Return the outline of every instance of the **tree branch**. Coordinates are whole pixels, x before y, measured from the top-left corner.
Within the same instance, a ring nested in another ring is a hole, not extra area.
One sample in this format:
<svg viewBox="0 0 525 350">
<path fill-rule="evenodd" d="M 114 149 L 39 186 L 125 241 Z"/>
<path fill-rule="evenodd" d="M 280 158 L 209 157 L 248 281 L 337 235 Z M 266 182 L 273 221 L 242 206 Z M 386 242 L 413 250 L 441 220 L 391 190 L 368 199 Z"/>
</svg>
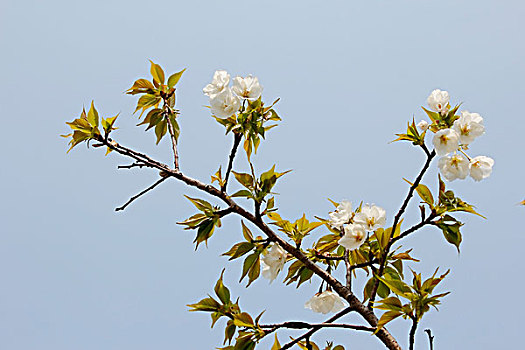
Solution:
<svg viewBox="0 0 525 350">
<path fill-rule="evenodd" d="M 278 324 L 258 325 L 262 328 L 271 328 L 266 332 L 269 334 L 279 329 L 279 328 L 298 329 L 325 328 L 344 328 L 362 331 L 374 332 L 375 328 L 365 326 L 336 323 L 308 323 L 300 321 L 289 321 L 282 323 Z"/>
<path fill-rule="evenodd" d="M 130 198 L 125 204 L 120 207 L 116 208 L 115 211 L 121 211 L 123 210 L 130 204 L 135 200 L 137 199 L 151 190 L 152 190 L 161 183 L 167 179 L 167 177 L 161 177 L 160 179 L 156 181 L 153 185 L 149 186 L 149 187 L 138 194 Z"/>
<path fill-rule="evenodd" d="M 229 196 L 224 192 L 213 186 L 192 178 L 185 175 L 177 169 L 172 169 L 168 166 L 149 157 L 148 156 L 125 147 L 112 140 L 105 141 L 101 136 L 98 140 L 116 152 L 147 164 L 162 171 L 167 176 L 174 177 L 189 186 L 194 187 L 222 200 L 237 214 L 249 221 L 257 227 L 272 241 L 276 243 L 298 260 L 302 262 L 305 266 L 322 279 L 338 294 L 349 303 L 350 307 L 357 312 L 368 322 L 370 326 L 375 327 L 378 320 L 374 313 L 364 305 L 353 293 L 330 274 L 309 259 L 300 249 L 293 246 L 279 236 L 263 221 L 261 217 L 257 217 L 240 206 Z M 385 345 L 388 348 L 392 350 L 402 350 L 395 338 L 383 328 L 375 334 Z"/>
<path fill-rule="evenodd" d="M 430 329 L 425 329 L 426 334 L 427 333 L 429 340 L 429 342 L 430 350 L 433 350 L 433 344 L 434 336 L 432 336 L 432 333 Z"/>
<path fill-rule="evenodd" d="M 412 197 L 415 190 L 421 181 L 426 171 L 427 171 L 432 160 L 436 154 L 434 149 L 430 153 L 424 144 L 422 147 L 427 155 L 427 158 L 423 167 L 413 183 L 410 188 L 406 197 L 399 210 L 395 216 L 394 221 L 391 232 L 394 233 L 399 223 L 401 217 L 405 211 Z M 380 266 L 378 271 L 378 275 L 382 276 L 387 260 L 388 254 L 393 242 L 391 237 L 390 241 L 385 249 Z M 371 309 L 376 296 L 378 285 L 379 287 L 379 281 L 377 278 L 370 293 L 370 298 L 368 304 L 368 308 Z"/>
<path fill-rule="evenodd" d="M 414 350 L 415 336 L 416 331 L 418 324 L 416 317 L 413 317 L 412 320 L 412 326 L 410 330 L 409 339 L 409 350 Z"/>
<path fill-rule="evenodd" d="M 233 166 L 233 162 L 239 145 L 242 138 L 242 134 L 238 134 L 234 133 L 234 140 L 232 148 L 229 157 L 229 161 L 227 169 L 225 174 L 225 178 L 223 186 L 221 186 L 221 190 L 222 192 L 226 192 L 227 185 L 229 177 L 231 171 Z"/>
<path fill-rule="evenodd" d="M 295 339 L 281 347 L 281 349 L 279 350 L 285 350 L 290 348 L 302 340 L 308 338 L 316 332 L 323 328 L 316 327 L 312 328 L 312 329 Z M 345 315 L 355 310 L 351 307 L 348 307 L 346 308 L 330 318 L 323 323 L 324 324 L 328 324 L 333 322 Z M 401 349 L 400 346 L 399 349 Z"/>
</svg>

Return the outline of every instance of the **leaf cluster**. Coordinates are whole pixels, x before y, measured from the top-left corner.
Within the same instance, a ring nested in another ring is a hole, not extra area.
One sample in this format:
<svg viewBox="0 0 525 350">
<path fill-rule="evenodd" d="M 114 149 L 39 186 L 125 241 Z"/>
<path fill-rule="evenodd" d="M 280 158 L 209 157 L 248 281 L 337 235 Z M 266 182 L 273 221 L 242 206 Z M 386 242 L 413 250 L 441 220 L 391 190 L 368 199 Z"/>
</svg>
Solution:
<svg viewBox="0 0 525 350">
<path fill-rule="evenodd" d="M 197 234 L 193 243 L 196 243 L 196 250 L 201 242 L 205 242 L 207 245 L 207 240 L 213 235 L 215 227 L 221 227 L 221 216 L 219 212 L 219 207 L 213 206 L 205 200 L 184 196 L 191 201 L 200 212 L 192 216 L 186 220 L 178 223 L 178 224 L 187 226 L 183 229 L 190 230 L 197 230 Z"/>
<path fill-rule="evenodd" d="M 69 143 L 70 147 L 67 152 L 83 141 L 87 141 L 89 146 L 89 140 L 100 140 L 102 136 L 99 127 L 101 123 L 104 133 L 104 137 L 107 141 L 111 131 L 117 129 L 113 126 L 118 116 L 118 115 L 108 118 L 100 118 L 99 114 L 94 105 L 93 100 L 87 115 L 84 108 L 79 118 L 75 119 L 71 122 L 65 122 L 71 128 L 73 132 L 69 134 L 60 136 L 67 138 L 71 137 Z M 106 155 L 112 150 L 108 147 Z"/>
<path fill-rule="evenodd" d="M 256 153 L 261 140 L 265 138 L 265 133 L 278 124 L 266 125 L 270 121 L 280 121 L 281 119 L 273 108 L 279 99 L 275 100 L 270 106 L 265 107 L 261 96 L 257 100 L 253 101 L 245 100 L 240 112 L 227 118 L 223 118 L 215 117 L 218 123 L 222 125 L 226 128 L 226 135 L 230 132 L 237 134 L 243 135 L 245 141 L 243 147 L 249 160 L 252 153 Z"/>
<path fill-rule="evenodd" d="M 381 317 L 378 322 L 376 332 L 389 322 L 398 317 L 409 318 L 418 323 L 425 313 L 433 306 L 436 310 L 441 298 L 449 294 L 449 292 L 437 294 L 432 294 L 435 288 L 446 276 L 450 270 L 438 277 L 436 277 L 438 270 L 437 268 L 433 275 L 424 281 L 422 281 L 421 274 L 412 271 L 413 277 L 411 286 L 401 280 L 394 278 L 390 275 L 386 274 L 382 277 L 378 277 L 381 281 L 391 289 L 395 296 L 387 297 L 375 303 L 374 308 L 387 311 Z M 403 305 L 399 297 L 405 298 L 408 302 Z"/>
<path fill-rule="evenodd" d="M 228 288 L 223 283 L 223 271 L 219 279 L 216 283 L 214 290 L 218 299 L 209 296 L 194 304 L 187 305 L 191 311 L 196 311 L 209 312 L 212 320 L 212 329 L 220 318 L 224 317 L 228 318 L 225 329 L 224 345 L 227 343 L 231 345 L 221 348 L 224 350 L 250 350 L 254 349 L 257 342 L 265 335 L 265 331 L 259 327 L 259 320 L 264 312 L 260 313 L 254 320 L 250 314 L 241 311 L 238 301 L 233 302 Z M 237 331 L 237 336 L 233 345 L 231 343 Z"/>
<path fill-rule="evenodd" d="M 239 281 L 240 283 L 247 275 L 249 280 L 247 286 L 247 287 L 260 276 L 260 264 L 261 254 L 265 252 L 269 244 L 269 240 L 264 240 L 259 235 L 255 238 L 247 226 L 241 221 L 242 230 L 245 241 L 243 242 L 235 243 L 229 251 L 222 254 L 224 256 L 230 256 L 229 260 L 233 260 L 241 257 L 251 252 L 253 252 L 245 258 L 241 277 Z"/>
<path fill-rule="evenodd" d="M 271 191 L 279 178 L 290 171 L 290 170 L 280 173 L 275 171 L 275 164 L 271 169 L 261 174 L 259 178 L 256 178 L 252 167 L 252 174 L 242 173 L 232 171 L 238 183 L 239 183 L 246 189 L 242 189 L 234 193 L 231 197 L 242 197 L 255 200 L 253 201 L 260 205 L 265 199 L 268 194 L 275 194 Z M 267 206 L 262 215 L 274 211 L 274 201 L 273 197 L 268 200 Z M 218 181 L 223 180 L 219 173 Z"/>
<path fill-rule="evenodd" d="M 132 95 L 140 95 L 136 108 L 134 113 L 141 111 L 139 118 L 141 118 L 145 111 L 152 108 L 139 125 L 147 125 L 146 131 L 154 127 L 157 139 L 156 143 L 158 144 L 168 131 L 169 123 L 173 126 L 175 139 L 177 140 L 180 133 L 180 129 L 176 119 L 178 111 L 174 109 L 175 105 L 175 87 L 184 73 L 185 69 L 173 74 L 165 82 L 165 74 L 161 66 L 151 61 L 150 72 L 152 76 L 152 81 L 143 78 L 136 80 L 126 93 Z M 162 108 L 158 108 L 161 102 L 163 102 Z"/>
</svg>

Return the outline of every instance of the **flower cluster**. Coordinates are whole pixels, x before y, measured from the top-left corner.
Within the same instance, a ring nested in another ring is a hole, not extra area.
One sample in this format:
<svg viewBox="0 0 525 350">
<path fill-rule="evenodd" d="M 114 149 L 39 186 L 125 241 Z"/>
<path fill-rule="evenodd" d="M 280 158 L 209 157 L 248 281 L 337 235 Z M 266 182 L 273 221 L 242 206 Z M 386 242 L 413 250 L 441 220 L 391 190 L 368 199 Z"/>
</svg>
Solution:
<svg viewBox="0 0 525 350">
<path fill-rule="evenodd" d="M 242 100 L 248 100 L 253 101 L 258 99 L 261 95 L 263 89 L 259 82 L 257 77 L 250 75 L 243 78 L 238 76 L 233 79 L 233 86 L 229 88 L 230 74 L 223 70 L 219 70 L 214 73 L 212 82 L 204 87 L 202 92 L 210 98 L 211 111 L 214 115 L 220 118 L 227 118 L 239 111 Z"/>
<path fill-rule="evenodd" d="M 329 213 L 330 220 L 329 221 L 330 226 L 345 233 L 338 243 L 347 249 L 352 250 L 359 248 L 365 241 L 367 237 L 367 231 L 373 231 L 385 225 L 386 221 L 386 213 L 383 208 L 373 205 L 367 204 L 361 207 L 358 212 L 353 212 L 351 202 L 344 200 L 339 204 L 334 212 Z"/>
<path fill-rule="evenodd" d="M 483 124 L 483 118 L 477 113 L 471 113 L 467 111 L 462 111 L 459 116 L 455 115 L 456 108 L 450 112 L 449 96 L 448 92 L 435 89 L 428 98 L 427 102 L 430 108 L 441 115 L 451 114 L 447 117 L 452 118 L 448 128 L 438 127 L 437 124 L 429 124 L 427 121 L 423 120 L 418 123 L 418 127 L 425 132 L 430 129 L 435 132 L 432 142 L 436 152 L 441 157 L 438 162 L 438 167 L 441 173 L 448 181 L 452 181 L 456 179 L 464 179 L 469 175 L 476 181 L 480 181 L 490 176 L 494 164 L 494 160 L 486 156 L 469 157 L 465 152 L 473 141 L 485 132 L 485 128 Z"/>
<path fill-rule="evenodd" d="M 332 312 L 336 312 L 340 311 L 345 308 L 348 304 L 344 300 L 331 290 L 327 290 L 323 292 L 315 294 L 312 298 L 305 303 L 305 308 L 310 309 L 315 312 L 325 314 Z"/>
</svg>

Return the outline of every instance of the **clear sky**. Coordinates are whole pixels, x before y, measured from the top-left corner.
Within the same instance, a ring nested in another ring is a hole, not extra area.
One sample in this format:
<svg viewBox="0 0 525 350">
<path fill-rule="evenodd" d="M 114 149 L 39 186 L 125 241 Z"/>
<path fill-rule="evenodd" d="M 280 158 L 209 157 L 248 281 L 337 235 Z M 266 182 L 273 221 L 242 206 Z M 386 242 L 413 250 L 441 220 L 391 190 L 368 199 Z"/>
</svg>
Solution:
<svg viewBox="0 0 525 350">
<path fill-rule="evenodd" d="M 276 163 L 278 170 L 294 169 L 277 186 L 280 214 L 291 219 L 306 213 L 326 217 L 332 206 L 326 199 L 372 202 L 386 208 L 390 224 L 408 188 L 402 178 L 414 179 L 424 160 L 422 153 L 407 143 L 389 143 L 411 117 L 424 118 L 420 107 L 434 88 L 449 90 L 452 101 L 485 117 L 486 134 L 472 144 L 471 155 L 490 155 L 496 162 L 492 177 L 478 184 L 470 180 L 450 182 L 450 187 L 489 218 L 462 215 L 464 241 L 459 256 L 436 229 L 423 230 L 405 242 L 422 262 L 411 266 L 427 275 L 437 267 L 453 270 L 440 288 L 450 292 L 439 311 L 427 313 L 418 332 L 416 349 L 428 349 L 423 328 L 433 329 L 436 349 L 521 348 L 524 307 L 521 298 L 525 208 L 515 204 L 525 198 L 523 148 L 525 78 L 524 1 L 401 1 L 134 1 L 0 1 L 0 116 L 2 123 L 0 180 L 0 349 L 13 350 L 211 349 L 222 344 L 222 324 L 211 332 L 208 314 L 188 313 L 186 305 L 209 294 L 223 266 L 229 266 L 224 278 L 245 309 L 255 314 L 266 308 L 264 322 L 304 319 L 319 322 L 325 318 L 302 307 L 318 287 L 318 279 L 298 290 L 261 279 L 247 289 L 236 284 L 241 272 L 240 262 L 228 263 L 220 254 L 242 238 L 238 218 L 227 218 L 206 247 L 193 251 L 193 234 L 174 224 L 194 213 L 182 194 L 197 194 L 172 180 L 120 213 L 113 209 L 156 180 L 157 172 L 116 170 L 128 160 L 81 146 L 66 155 L 67 141 L 57 135 L 69 132 L 64 122 L 74 119 L 93 99 L 102 116 L 121 114 L 116 139 L 169 163 L 171 158 L 167 141 L 155 147 L 153 134 L 134 127 L 138 120 L 132 114 L 136 99 L 122 94 L 136 78 L 149 76 L 148 58 L 160 63 L 169 73 L 188 68 L 179 85 L 181 167 L 185 173 L 205 181 L 226 160 L 232 140 L 210 116 L 202 90 L 217 69 L 226 69 L 234 76 L 252 73 L 260 78 L 266 102 L 282 97 L 277 108 L 284 121 L 270 132 L 255 159 L 259 171 Z M 382 349 L 381 343 L 369 335 L 332 331 L 318 334 L 313 340 L 335 339 L 348 345 L 348 349 Z M 407 343 L 408 323 L 399 319 L 389 327 L 404 347 Z M 423 181 L 435 190 L 437 173 L 435 162 Z M 405 225 L 418 221 L 417 205 L 410 206 Z M 241 156 L 235 167 L 247 168 Z"/>
</svg>

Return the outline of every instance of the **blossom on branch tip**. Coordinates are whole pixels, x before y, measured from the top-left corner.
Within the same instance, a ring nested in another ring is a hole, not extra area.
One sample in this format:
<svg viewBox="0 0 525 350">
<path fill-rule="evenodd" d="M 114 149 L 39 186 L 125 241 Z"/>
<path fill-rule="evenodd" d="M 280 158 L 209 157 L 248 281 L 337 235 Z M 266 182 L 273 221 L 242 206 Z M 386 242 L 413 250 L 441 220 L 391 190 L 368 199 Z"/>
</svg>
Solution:
<svg viewBox="0 0 525 350">
<path fill-rule="evenodd" d="M 386 222 L 386 212 L 383 208 L 373 205 L 366 204 L 362 207 L 360 212 L 355 214 L 354 223 L 363 225 L 365 229 L 369 231 L 373 231 L 379 228 L 384 226 Z"/>
<path fill-rule="evenodd" d="M 287 253 L 282 247 L 277 244 L 273 244 L 272 246 L 263 257 L 261 261 L 262 265 L 262 274 L 264 278 L 268 279 L 272 282 L 283 268 L 286 261 Z"/>
<path fill-rule="evenodd" d="M 348 304 L 340 297 L 332 291 L 327 290 L 323 292 L 315 294 L 312 298 L 305 303 L 305 308 L 310 309 L 315 312 L 325 314 L 332 312 L 336 312 L 340 311 L 345 308 Z"/>
<path fill-rule="evenodd" d="M 456 120 L 455 120 L 452 128 L 459 134 L 459 139 L 461 144 L 467 145 L 474 141 L 475 138 L 482 135 L 484 132 L 483 118 L 477 113 L 471 113 L 467 111 L 462 111 L 460 117 Z"/>
<path fill-rule="evenodd" d="M 232 89 L 235 94 L 241 98 L 250 100 L 254 100 L 258 99 L 261 95 L 263 89 L 259 82 L 257 77 L 253 77 L 252 75 L 249 75 L 244 78 L 240 77 L 235 77 L 233 80 L 233 85 Z"/>
<path fill-rule="evenodd" d="M 342 229 L 343 225 L 348 223 L 351 218 L 352 218 L 353 214 L 351 202 L 344 200 L 337 206 L 336 211 L 328 213 L 330 218 L 329 222 L 331 226 L 337 229 Z"/>
<path fill-rule="evenodd" d="M 443 129 L 436 132 L 433 138 L 433 144 L 435 148 L 437 154 L 441 156 L 447 155 L 449 153 L 457 151 L 459 147 L 459 135 L 454 129 L 446 128 L 448 129 Z"/>
<path fill-rule="evenodd" d="M 360 247 L 365 241 L 367 236 L 366 231 L 364 226 L 360 224 L 348 224 L 344 226 L 344 235 L 338 242 L 339 244 L 349 250 L 354 250 Z"/>
<path fill-rule="evenodd" d="M 456 179 L 465 179 L 469 175 L 470 165 L 468 160 L 462 156 L 455 153 L 454 155 L 443 157 L 439 159 L 438 164 L 439 169 L 441 173 L 448 181 L 452 181 Z"/>
<path fill-rule="evenodd" d="M 427 99 L 427 103 L 430 108 L 435 111 L 441 113 L 439 114 L 444 114 L 448 112 L 449 104 L 449 95 L 447 91 L 442 91 L 438 89 L 437 89 L 433 91 Z"/>
<path fill-rule="evenodd" d="M 240 102 L 239 98 L 232 93 L 231 89 L 227 88 L 221 92 L 215 95 L 210 99 L 211 111 L 215 116 L 222 118 L 227 118 L 234 114 L 239 110 L 240 106 Z"/>
<path fill-rule="evenodd" d="M 480 181 L 490 176 L 494 162 L 492 158 L 484 156 L 478 156 L 470 159 L 470 176 L 476 181 Z"/>
<path fill-rule="evenodd" d="M 430 124 L 425 120 L 421 120 L 417 125 L 417 126 L 420 130 L 425 131 L 428 129 Z"/>
<path fill-rule="evenodd" d="M 204 87 L 203 90 L 204 94 L 211 98 L 216 95 L 225 90 L 229 83 L 230 79 L 230 75 L 224 70 L 219 70 L 214 73 L 212 82 Z"/>
</svg>

